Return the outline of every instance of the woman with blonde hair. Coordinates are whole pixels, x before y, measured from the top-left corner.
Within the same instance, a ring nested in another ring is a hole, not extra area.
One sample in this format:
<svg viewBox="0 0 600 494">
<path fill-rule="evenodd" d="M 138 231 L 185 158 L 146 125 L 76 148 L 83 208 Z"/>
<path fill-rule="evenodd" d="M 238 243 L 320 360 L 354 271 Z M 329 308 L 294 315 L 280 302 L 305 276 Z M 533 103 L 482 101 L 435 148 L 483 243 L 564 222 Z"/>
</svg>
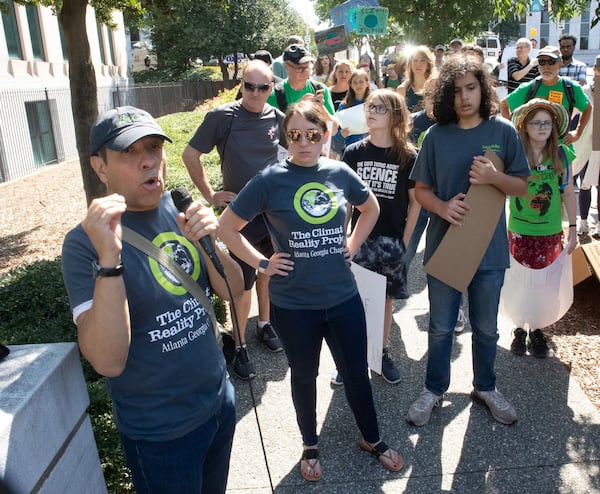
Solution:
<svg viewBox="0 0 600 494">
<path fill-rule="evenodd" d="M 350 80 L 354 67 L 350 61 L 346 59 L 337 61 L 333 69 L 330 79 L 331 85 L 329 89 L 335 110 L 337 111 L 339 105 L 345 98 L 350 86 Z"/>
<path fill-rule="evenodd" d="M 422 45 L 414 48 L 408 59 L 405 74 L 406 79 L 397 89 L 398 93 L 404 98 L 408 109 L 410 113 L 414 113 L 422 109 L 423 93 L 426 81 L 436 72 L 434 55 L 427 46 Z"/>
</svg>

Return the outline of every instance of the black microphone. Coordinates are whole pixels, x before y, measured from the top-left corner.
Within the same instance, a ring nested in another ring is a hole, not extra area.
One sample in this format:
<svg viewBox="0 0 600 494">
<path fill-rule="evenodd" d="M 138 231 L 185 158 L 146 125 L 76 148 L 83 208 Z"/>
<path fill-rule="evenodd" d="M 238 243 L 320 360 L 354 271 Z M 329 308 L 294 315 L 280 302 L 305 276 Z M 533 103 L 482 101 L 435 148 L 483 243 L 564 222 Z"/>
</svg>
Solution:
<svg viewBox="0 0 600 494">
<path fill-rule="evenodd" d="M 209 235 L 205 235 L 198 240 L 202 247 L 208 255 L 214 266 L 221 276 L 224 278 L 226 277 L 225 272 L 220 260 L 217 255 L 212 241 Z M 177 209 L 181 212 L 185 212 L 193 201 L 193 199 L 186 188 L 184 186 L 180 186 L 171 191 L 171 197 Z"/>
</svg>

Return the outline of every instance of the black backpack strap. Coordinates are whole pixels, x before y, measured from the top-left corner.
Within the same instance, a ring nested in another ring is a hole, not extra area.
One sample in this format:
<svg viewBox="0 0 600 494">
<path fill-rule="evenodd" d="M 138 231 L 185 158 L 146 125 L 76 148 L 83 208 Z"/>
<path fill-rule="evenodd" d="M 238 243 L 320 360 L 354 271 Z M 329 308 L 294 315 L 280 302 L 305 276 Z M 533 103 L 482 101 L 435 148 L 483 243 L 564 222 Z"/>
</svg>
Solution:
<svg viewBox="0 0 600 494">
<path fill-rule="evenodd" d="M 562 77 L 563 86 L 569 107 L 569 118 L 571 118 L 574 109 L 575 103 L 575 98 L 573 86 L 572 81 L 567 77 Z"/>
<path fill-rule="evenodd" d="M 283 82 L 280 82 L 276 84 L 274 89 L 276 97 L 277 104 L 280 110 L 285 113 L 287 109 L 287 101 L 285 96 L 285 92 Z"/>
<path fill-rule="evenodd" d="M 533 82 L 529 88 L 526 95 L 525 102 L 526 102 L 534 98 L 540 86 L 542 80 L 540 75 L 533 80 Z"/>
</svg>

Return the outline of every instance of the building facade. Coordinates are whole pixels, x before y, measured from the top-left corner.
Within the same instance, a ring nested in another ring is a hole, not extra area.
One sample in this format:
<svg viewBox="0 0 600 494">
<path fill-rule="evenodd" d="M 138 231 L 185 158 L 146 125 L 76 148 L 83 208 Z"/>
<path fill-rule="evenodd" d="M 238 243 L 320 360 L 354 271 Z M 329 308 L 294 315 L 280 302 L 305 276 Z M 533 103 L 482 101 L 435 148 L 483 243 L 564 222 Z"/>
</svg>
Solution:
<svg viewBox="0 0 600 494">
<path fill-rule="evenodd" d="M 591 22 L 598 4 L 597 0 L 590 1 L 586 10 L 583 14 L 573 19 L 557 22 L 551 20 L 548 13 L 548 1 L 534 0 L 529 13 L 523 16 L 520 23 L 520 33 L 521 37 L 535 38 L 538 42 L 538 49 L 547 45 L 558 46 L 558 39 L 562 33 L 568 33 L 575 36 L 578 40 L 574 57 L 579 60 L 589 65 L 593 65 L 595 58 L 600 52 L 600 26 L 591 27 Z M 540 6 L 536 10 L 533 6 Z"/>
<path fill-rule="evenodd" d="M 9 12 L 1 14 L 0 33 L 0 181 L 3 182 L 27 175 L 46 165 L 78 158 L 72 114 L 68 74 L 67 47 L 60 23 L 50 8 L 33 5 L 24 5 L 8 2 Z M 113 88 L 128 85 L 128 60 L 126 37 L 121 12 L 115 12 L 113 16 L 114 29 L 98 22 L 93 9 L 88 6 L 86 25 L 92 60 L 95 70 L 98 88 L 99 110 L 112 107 Z"/>
</svg>

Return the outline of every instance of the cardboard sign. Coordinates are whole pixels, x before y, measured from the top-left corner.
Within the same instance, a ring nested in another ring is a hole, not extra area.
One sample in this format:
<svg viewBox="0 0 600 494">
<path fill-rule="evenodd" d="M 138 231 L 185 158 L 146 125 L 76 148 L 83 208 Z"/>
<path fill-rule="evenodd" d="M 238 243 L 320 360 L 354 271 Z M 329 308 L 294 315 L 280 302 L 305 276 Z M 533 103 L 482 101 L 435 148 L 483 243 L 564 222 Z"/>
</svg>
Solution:
<svg viewBox="0 0 600 494">
<path fill-rule="evenodd" d="M 339 25 L 325 30 L 319 31 L 314 33 L 314 37 L 319 55 L 330 54 L 345 50 L 348 45 L 348 41 L 345 29 L 343 25 Z"/>
<path fill-rule="evenodd" d="M 365 310 L 367 323 L 367 360 L 369 368 L 379 374 L 381 374 L 381 365 L 383 346 L 384 318 L 386 291 L 386 277 L 366 269 L 357 264 L 352 261 L 351 266 Z"/>
<path fill-rule="evenodd" d="M 464 200 L 471 207 L 461 226 L 451 225 L 435 251 L 423 269 L 427 273 L 435 277 L 459 291 L 464 292 L 473 278 L 489 245 L 505 205 L 506 195 L 494 186 L 487 184 L 483 185 L 473 184 L 469 189 Z M 504 164 L 494 151 L 488 148 L 485 155 L 494 165 L 498 171 L 504 171 Z"/>
<path fill-rule="evenodd" d="M 346 2 L 330 10 L 330 15 L 334 25 L 343 25 L 347 33 L 354 31 L 356 24 L 356 7 L 361 6 L 379 7 L 378 0 L 347 0 Z"/>
<path fill-rule="evenodd" d="M 388 8 L 358 7 L 356 14 L 356 33 L 363 35 L 385 35 L 387 31 Z"/>
</svg>

